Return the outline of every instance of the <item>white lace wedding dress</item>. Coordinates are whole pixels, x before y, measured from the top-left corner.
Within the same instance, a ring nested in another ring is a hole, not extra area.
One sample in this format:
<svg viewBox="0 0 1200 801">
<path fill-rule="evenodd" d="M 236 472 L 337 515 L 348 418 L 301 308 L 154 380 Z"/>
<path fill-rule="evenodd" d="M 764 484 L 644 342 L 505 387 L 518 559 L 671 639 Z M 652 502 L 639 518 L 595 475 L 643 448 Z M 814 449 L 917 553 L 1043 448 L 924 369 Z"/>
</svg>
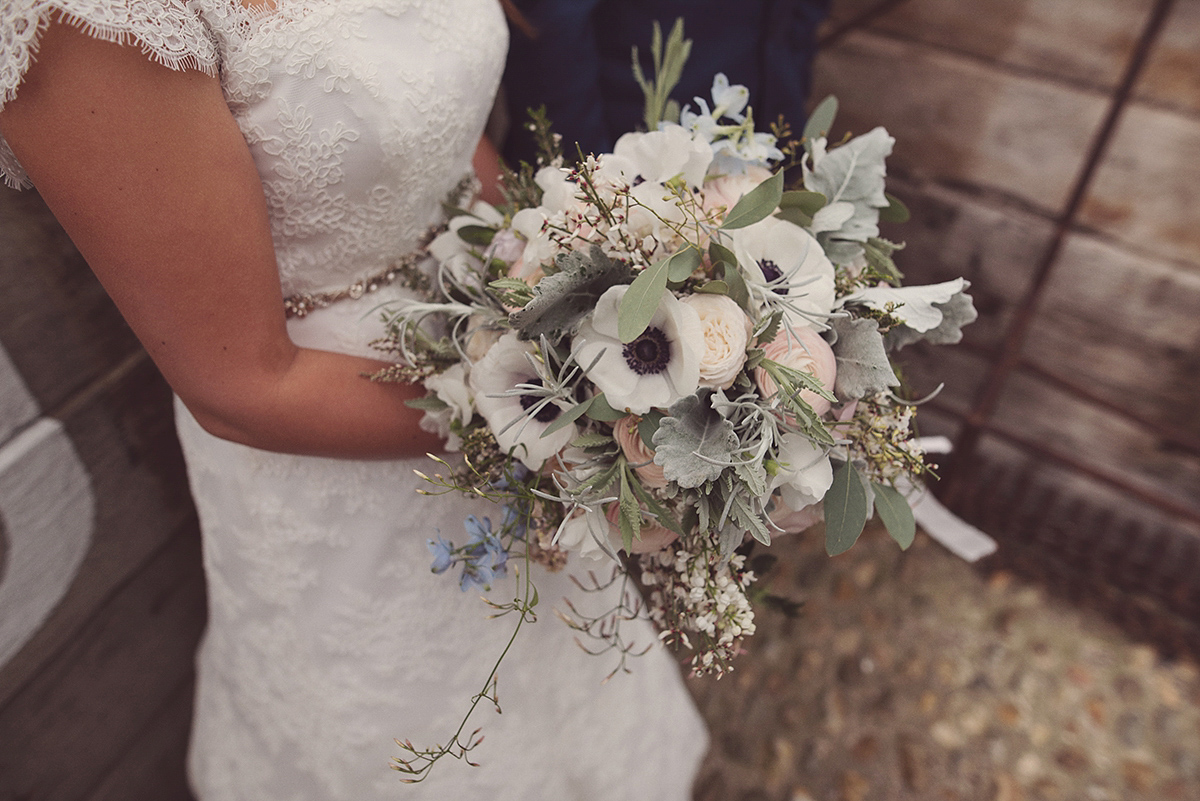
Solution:
<svg viewBox="0 0 1200 801">
<path fill-rule="evenodd" d="M 447 759 L 424 785 L 404 786 L 388 766 L 396 736 L 429 745 L 447 739 L 511 633 L 508 619 L 490 620 L 476 593 L 461 593 L 454 577 L 431 575 L 426 540 L 437 533 L 462 543 L 464 516 L 498 514 L 481 503 L 418 496 L 412 470 L 427 461 L 363 462 L 288 456 L 257 451 L 208 436 L 180 406 L 178 426 L 203 527 L 211 621 L 201 650 L 190 773 L 202 801 L 369 801 L 373 799 L 684 800 L 706 743 L 704 729 L 667 654 L 658 649 L 632 663 L 634 673 L 600 684 L 614 662 L 584 655 L 550 610 L 573 589 L 564 575 L 538 572 L 541 620 L 523 631 L 499 678 L 502 716 L 485 707 L 475 717 L 487 739 L 474 753 L 479 769 Z M 14 98 L 34 50 L 38 26 L 56 9 L 94 35 L 135 46 L 171 68 L 198 68 L 221 77 L 226 97 L 256 159 L 269 206 L 284 295 L 341 289 L 383 270 L 390 260 L 413 249 L 450 190 L 467 170 L 504 62 L 506 25 L 496 0 L 280 0 L 276 9 L 251 13 L 232 0 L 5 0 L 0 9 L 0 100 Z M 380 329 L 372 308 L 399 291 L 386 288 L 291 321 L 291 336 L 302 346 L 364 354 Z M 7 145 L 0 140 L 0 170 L 14 186 L 28 183 Z M 501 601 L 512 598 L 513 586 L 502 582 L 491 594 Z"/>
</svg>

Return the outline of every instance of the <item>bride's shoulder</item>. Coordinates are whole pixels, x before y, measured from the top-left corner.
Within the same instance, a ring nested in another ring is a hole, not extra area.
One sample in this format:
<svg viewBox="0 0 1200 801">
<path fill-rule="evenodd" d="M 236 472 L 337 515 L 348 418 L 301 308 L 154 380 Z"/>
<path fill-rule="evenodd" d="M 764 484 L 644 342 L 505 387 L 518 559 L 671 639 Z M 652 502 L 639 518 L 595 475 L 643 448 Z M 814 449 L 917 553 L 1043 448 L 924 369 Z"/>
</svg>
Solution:
<svg viewBox="0 0 1200 801">
<path fill-rule="evenodd" d="M 37 60 L 40 41 L 50 22 L 57 21 L 74 26 L 94 38 L 139 47 L 148 58 L 173 69 L 194 69 L 213 75 L 218 74 L 220 56 L 217 39 L 209 20 L 227 15 L 226 9 L 233 0 L 3 0 L 0 4 L 0 110 L 16 97 L 29 68 Z M 0 138 L 0 174 L 10 185 L 25 186 L 28 182 L 4 141 Z"/>
</svg>

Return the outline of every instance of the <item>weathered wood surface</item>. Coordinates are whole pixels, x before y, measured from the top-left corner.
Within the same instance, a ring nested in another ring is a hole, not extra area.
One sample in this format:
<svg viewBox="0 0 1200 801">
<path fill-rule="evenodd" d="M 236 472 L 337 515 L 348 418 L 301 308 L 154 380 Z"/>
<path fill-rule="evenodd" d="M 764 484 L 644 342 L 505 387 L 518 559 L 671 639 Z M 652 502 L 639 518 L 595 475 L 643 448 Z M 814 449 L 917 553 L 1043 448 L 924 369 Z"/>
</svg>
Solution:
<svg viewBox="0 0 1200 801">
<path fill-rule="evenodd" d="M 0 799 L 7 801 L 66 801 L 87 797 L 122 759 L 164 709 L 174 702 L 193 669 L 193 653 L 204 619 L 203 577 L 197 567 L 199 542 L 195 536 L 181 535 L 169 540 L 146 566 L 94 612 L 57 657 L 44 666 L 0 713 Z M 142 798 L 151 799 L 150 788 L 142 788 Z"/>
<path fill-rule="evenodd" d="M 1179 0 L 1175 4 L 1161 39 L 1151 56 L 1142 80 L 1137 87 L 1138 98 L 1148 102 L 1193 113 L 1200 113 L 1200 4 L 1192 0 Z"/>
<path fill-rule="evenodd" d="M 842 104 L 834 135 L 850 130 L 860 134 L 880 124 L 899 140 L 888 165 L 893 172 L 952 185 L 964 185 L 1017 198 L 1035 208 L 1054 213 L 1061 211 L 1095 130 L 1106 109 L 1107 98 L 1102 93 L 1082 90 L 1056 81 L 1007 72 L 957 53 L 869 32 L 853 33 L 817 57 L 814 97 L 835 94 Z"/>
<path fill-rule="evenodd" d="M 1015 68 L 1104 91 L 1115 87 L 1154 0 L 1024 0 L 905 0 L 872 21 L 871 30 L 969 55 L 996 67 Z M 855 0 L 835 3 L 833 18 L 834 25 L 877 6 L 880 0 Z"/>
<path fill-rule="evenodd" d="M 1180 268 L 1200 274 L 1200 113 L 1186 114 L 1135 103 L 1126 108 L 1114 141 L 1088 193 L 1081 214 L 1081 223 L 1120 240 L 1130 249 L 1178 262 Z"/>
</svg>

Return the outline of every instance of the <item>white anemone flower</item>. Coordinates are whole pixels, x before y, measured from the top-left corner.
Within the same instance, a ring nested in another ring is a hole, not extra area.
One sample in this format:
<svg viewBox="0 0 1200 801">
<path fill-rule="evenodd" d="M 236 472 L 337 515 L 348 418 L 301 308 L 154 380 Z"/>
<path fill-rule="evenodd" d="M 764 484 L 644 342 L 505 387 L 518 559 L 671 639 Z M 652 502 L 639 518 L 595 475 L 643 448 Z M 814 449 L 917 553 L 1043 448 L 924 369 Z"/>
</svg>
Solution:
<svg viewBox="0 0 1200 801">
<path fill-rule="evenodd" d="M 577 363 L 588 370 L 587 376 L 604 395 L 614 409 L 627 409 L 634 414 L 645 414 L 652 408 L 665 408 L 698 390 L 700 376 L 699 367 L 703 344 L 703 330 L 698 313 L 666 291 L 646 330 L 632 342 L 621 343 L 618 333 L 618 311 L 621 301 L 629 287 L 621 285 L 612 287 L 601 296 L 591 317 L 582 323 L 571 347 Z"/>
<path fill-rule="evenodd" d="M 822 500 L 832 484 L 833 472 L 829 456 L 809 439 L 798 433 L 785 433 L 781 439 L 777 459 L 780 468 L 772 478 L 769 490 L 778 489 L 783 503 L 792 510 L 799 511 Z"/>
<path fill-rule="evenodd" d="M 664 184 L 681 176 L 688 188 L 701 186 L 713 156 L 712 149 L 704 139 L 677 125 L 668 124 L 656 131 L 627 133 L 619 138 L 612 152 L 601 161 L 601 169 L 608 177 L 617 171 L 630 186 L 639 186 L 644 182 L 652 184 Z"/>
<path fill-rule="evenodd" d="M 514 332 L 510 332 L 501 337 L 496 343 L 471 369 L 469 378 L 476 409 L 485 418 L 501 449 L 510 453 L 530 470 L 539 470 L 545 461 L 568 445 L 578 434 L 574 422 L 543 438 L 543 433 L 571 404 L 564 400 L 553 400 L 543 403 L 544 396 L 534 391 L 524 393 L 516 391 L 521 384 L 527 387 L 542 387 L 544 382 L 531 357 L 535 352 L 532 346 L 519 340 Z"/>
<path fill-rule="evenodd" d="M 754 300 L 763 308 L 784 308 L 785 316 L 792 325 L 804 324 L 824 328 L 823 318 L 833 309 L 835 297 L 834 268 L 816 238 L 797 225 L 774 217 L 768 217 L 749 226 L 731 232 L 733 249 Z"/>
</svg>

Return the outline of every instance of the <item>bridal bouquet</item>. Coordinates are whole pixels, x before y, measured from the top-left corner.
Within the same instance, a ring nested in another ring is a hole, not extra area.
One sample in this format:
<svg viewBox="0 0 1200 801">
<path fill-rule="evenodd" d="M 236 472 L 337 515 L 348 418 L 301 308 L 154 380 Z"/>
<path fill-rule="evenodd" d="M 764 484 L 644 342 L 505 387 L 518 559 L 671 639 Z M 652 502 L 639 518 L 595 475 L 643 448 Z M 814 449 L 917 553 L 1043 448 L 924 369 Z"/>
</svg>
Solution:
<svg viewBox="0 0 1200 801">
<path fill-rule="evenodd" d="M 453 212 L 447 229 L 428 246 L 437 268 L 408 276 L 424 297 L 389 309 L 384 347 L 398 358 L 379 378 L 421 382 L 429 394 L 414 403 L 464 457 L 461 465 L 428 479 L 436 486 L 501 501 L 502 519 L 468 517 L 464 541 L 437 537 L 429 542 L 434 572 L 455 571 L 463 588 L 488 586 L 516 553 L 557 570 L 570 559 L 595 560 L 636 572 L 647 591 L 646 610 L 667 641 L 691 651 L 693 671 L 722 673 L 755 627 L 745 546 L 824 521 L 829 554 L 849 549 L 874 511 L 903 548 L 914 538 L 914 519 L 900 490 L 927 469 L 912 436 L 913 402 L 900 399 L 891 354 L 914 341 L 955 342 L 975 315 L 965 280 L 905 288 L 891 255 L 899 246 L 879 237 L 879 221 L 907 214 L 884 190 L 885 161 L 895 141 L 881 128 L 836 144 L 826 139 L 837 104 L 830 99 L 818 107 L 798 140 L 781 123 L 769 133 L 755 129 L 746 89 L 716 75 L 711 97 L 679 110 L 666 101 L 687 46 L 674 35 L 665 50 L 655 46 L 656 81 L 637 76 L 647 92 L 647 132 L 626 133 L 611 152 L 565 160 L 546 121 L 534 115 L 544 154 L 538 167 L 508 174 L 504 208 L 479 202 Z M 572 625 L 622 650 L 617 626 L 567 615 Z"/>
</svg>

